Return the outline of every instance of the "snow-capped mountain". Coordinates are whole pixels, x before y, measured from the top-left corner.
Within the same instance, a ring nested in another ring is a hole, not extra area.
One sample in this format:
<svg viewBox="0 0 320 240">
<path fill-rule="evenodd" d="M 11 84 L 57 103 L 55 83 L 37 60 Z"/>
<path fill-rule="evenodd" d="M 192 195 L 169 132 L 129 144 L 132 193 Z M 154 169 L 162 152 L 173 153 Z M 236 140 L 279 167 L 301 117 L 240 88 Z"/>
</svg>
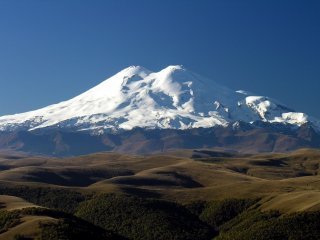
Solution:
<svg viewBox="0 0 320 240">
<path fill-rule="evenodd" d="M 219 125 L 224 126 L 240 121 L 251 123 L 257 121 L 288 124 L 299 126 L 309 122 L 315 129 L 320 130 L 320 122 L 303 113 L 296 112 L 274 100 L 267 97 L 255 95 L 242 90 L 236 91 L 230 89 L 186 69 L 181 66 L 170 66 L 158 72 L 153 72 L 139 66 L 132 66 L 123 70 L 89 90 L 69 100 L 37 110 L 24 113 L 0 117 L 0 131 L 33 130 L 47 128 L 69 129 L 79 131 L 88 131 L 96 133 L 113 132 L 120 130 L 128 130 L 138 127 L 152 129 L 156 128 L 163 129 L 185 129 L 202 127 L 206 128 Z"/>
</svg>

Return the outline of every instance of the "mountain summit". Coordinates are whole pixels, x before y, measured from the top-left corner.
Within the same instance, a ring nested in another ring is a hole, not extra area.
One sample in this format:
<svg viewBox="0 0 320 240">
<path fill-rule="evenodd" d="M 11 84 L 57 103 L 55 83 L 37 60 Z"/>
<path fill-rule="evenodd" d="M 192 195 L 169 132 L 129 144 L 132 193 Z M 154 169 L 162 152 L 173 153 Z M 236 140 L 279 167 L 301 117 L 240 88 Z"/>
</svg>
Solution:
<svg viewBox="0 0 320 240">
<path fill-rule="evenodd" d="M 170 66 L 158 72 L 153 72 L 141 66 L 132 66 L 123 70 L 89 90 L 69 100 L 37 110 L 24 113 L 0 117 L 0 131 L 31 130 L 53 128 L 81 131 L 88 131 L 96 133 L 113 132 L 120 130 L 130 130 L 136 127 L 151 129 L 175 129 L 206 128 L 219 125 L 224 126 L 240 121 L 250 123 L 258 121 L 272 123 L 280 123 L 295 126 L 300 126 L 308 122 L 319 130 L 320 122 L 303 113 L 296 112 L 274 100 L 263 96 L 256 96 L 243 90 L 235 91 L 221 85 L 207 78 L 201 76 L 178 65 L 179 66 Z"/>
</svg>

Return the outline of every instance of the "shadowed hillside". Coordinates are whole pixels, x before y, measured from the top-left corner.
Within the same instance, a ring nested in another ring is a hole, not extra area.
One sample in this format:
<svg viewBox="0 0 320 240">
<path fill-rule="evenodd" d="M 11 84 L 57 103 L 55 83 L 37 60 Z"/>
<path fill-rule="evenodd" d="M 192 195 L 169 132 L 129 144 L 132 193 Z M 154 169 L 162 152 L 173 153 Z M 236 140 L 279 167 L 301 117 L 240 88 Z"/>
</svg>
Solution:
<svg viewBox="0 0 320 240">
<path fill-rule="evenodd" d="M 274 152 L 286 152 L 296 150 L 303 147 L 316 148 L 320 147 L 320 135 L 310 124 L 306 123 L 297 128 L 287 125 L 257 122 L 250 124 L 242 122 L 238 122 L 236 127 L 232 124 L 227 127 L 217 126 L 209 128 L 198 128 L 182 130 L 168 129 L 152 129 L 134 128 L 128 131 L 122 131 L 115 133 L 109 133 L 94 135 L 84 132 L 60 131 L 47 129 L 43 130 L 11 132 L 0 132 L 0 150 L 19 151 L 34 154 L 38 154 L 50 156 L 76 156 L 93 153 L 101 151 L 113 151 L 121 153 L 142 154 L 149 154 L 153 153 L 166 152 L 170 150 L 184 149 L 210 148 L 215 150 L 220 149 L 245 153 Z"/>
</svg>

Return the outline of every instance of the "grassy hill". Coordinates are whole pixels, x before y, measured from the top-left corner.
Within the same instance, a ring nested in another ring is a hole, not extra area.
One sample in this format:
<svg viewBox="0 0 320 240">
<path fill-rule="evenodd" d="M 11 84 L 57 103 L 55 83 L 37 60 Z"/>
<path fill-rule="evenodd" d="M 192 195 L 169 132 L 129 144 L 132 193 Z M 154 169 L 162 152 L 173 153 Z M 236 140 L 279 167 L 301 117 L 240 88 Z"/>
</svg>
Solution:
<svg viewBox="0 0 320 240">
<path fill-rule="evenodd" d="M 257 239 L 263 235 L 267 239 L 303 239 L 296 236 L 306 235 L 306 239 L 316 239 L 319 222 L 315 220 L 320 210 L 320 179 L 319 175 L 320 151 L 313 149 L 302 149 L 291 153 L 252 154 L 240 154 L 219 152 L 210 150 L 182 151 L 169 152 L 165 154 L 141 155 L 129 155 L 114 153 L 102 153 L 70 158 L 54 158 L 27 156 L 20 154 L 1 154 L 0 159 L 0 203 L 4 221 L 9 223 L 0 235 L 0 239 L 12 239 L 22 233 L 33 239 L 53 233 L 52 239 L 60 239 L 63 234 L 69 239 L 85 235 L 84 231 L 98 239 L 102 236 L 114 238 L 143 239 L 167 239 L 196 239 Z M 38 209 L 28 213 L 25 209 Z M 272 229 L 276 235 L 272 235 L 268 229 Z M 299 227 L 293 230 L 295 222 Z M 14 224 L 10 225 L 11 217 Z M 80 230 L 74 226 L 81 226 Z"/>
</svg>

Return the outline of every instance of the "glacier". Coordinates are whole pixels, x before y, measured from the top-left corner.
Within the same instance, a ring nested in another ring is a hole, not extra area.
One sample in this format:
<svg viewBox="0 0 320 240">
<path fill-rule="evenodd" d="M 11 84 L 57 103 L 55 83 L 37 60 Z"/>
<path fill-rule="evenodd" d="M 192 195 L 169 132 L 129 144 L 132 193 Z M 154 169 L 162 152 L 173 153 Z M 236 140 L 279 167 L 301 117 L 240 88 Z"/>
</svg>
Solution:
<svg viewBox="0 0 320 240">
<path fill-rule="evenodd" d="M 0 117 L 0 131 L 10 131 L 46 129 L 54 128 L 78 131 L 87 131 L 97 134 L 129 130 L 137 127 L 151 129 L 175 129 L 206 128 L 217 126 L 227 126 L 239 121 L 250 123 L 257 121 L 286 124 L 298 127 L 308 122 L 320 132 L 320 121 L 304 113 L 296 112 L 277 101 L 268 97 L 255 95 L 244 90 L 233 90 L 221 85 L 210 79 L 188 70 L 180 65 L 174 65 L 157 72 L 153 72 L 141 66 L 130 66 L 85 92 L 71 99 L 33 111 Z"/>
</svg>

